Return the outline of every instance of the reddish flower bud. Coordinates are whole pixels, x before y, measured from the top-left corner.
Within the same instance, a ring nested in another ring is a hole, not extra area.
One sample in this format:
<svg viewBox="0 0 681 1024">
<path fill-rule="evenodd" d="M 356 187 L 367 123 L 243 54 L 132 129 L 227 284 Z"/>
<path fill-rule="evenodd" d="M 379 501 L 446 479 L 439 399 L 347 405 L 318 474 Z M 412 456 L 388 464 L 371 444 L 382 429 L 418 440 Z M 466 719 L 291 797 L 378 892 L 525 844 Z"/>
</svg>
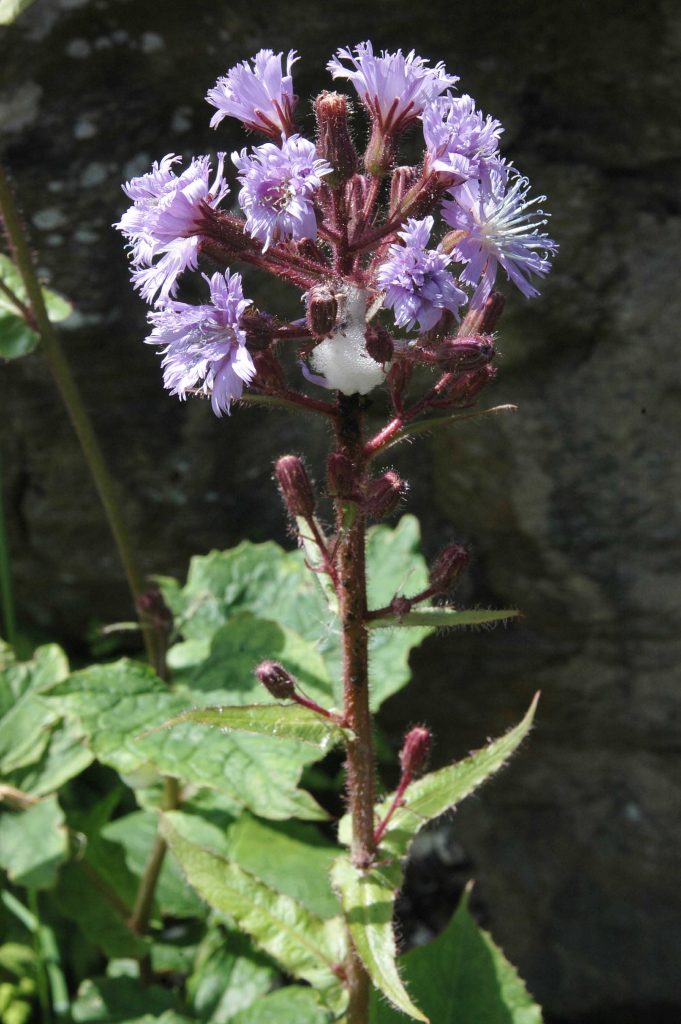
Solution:
<svg viewBox="0 0 681 1024">
<path fill-rule="evenodd" d="M 453 405 L 462 406 L 470 405 L 485 386 L 496 377 L 497 370 L 488 364 L 479 369 L 466 372 L 454 380 L 446 393 L 446 397 Z"/>
<path fill-rule="evenodd" d="M 479 336 L 446 338 L 437 349 L 437 363 L 443 369 L 450 372 L 475 370 L 488 364 L 494 356 L 495 352 L 493 339 L 486 335 L 477 335 Z"/>
<path fill-rule="evenodd" d="M 368 325 L 365 332 L 366 349 L 368 354 L 377 362 L 381 364 L 387 363 L 391 361 L 394 353 L 394 346 L 392 337 L 387 329 L 381 325 Z"/>
<path fill-rule="evenodd" d="M 499 292 L 493 291 L 480 309 L 471 310 L 464 319 L 460 329 L 460 335 L 469 335 L 488 334 L 493 331 L 501 316 L 505 303 L 504 296 Z"/>
<path fill-rule="evenodd" d="M 403 201 L 405 196 L 411 187 L 415 184 L 419 175 L 418 168 L 411 166 L 401 166 L 394 169 L 391 179 L 389 214 L 394 214 Z"/>
<path fill-rule="evenodd" d="M 413 373 L 413 367 L 405 359 L 399 359 L 394 362 L 390 370 L 387 378 L 387 382 L 393 407 L 400 412 L 403 408 L 404 398 Z"/>
<path fill-rule="evenodd" d="M 355 479 L 356 475 L 352 461 L 342 453 L 333 452 L 329 456 L 327 462 L 327 487 L 329 496 L 339 498 L 343 500 L 352 500 L 356 495 Z"/>
<path fill-rule="evenodd" d="M 363 220 L 364 211 L 369 189 L 369 179 L 360 174 L 355 174 L 347 181 L 345 192 L 345 197 L 348 220 L 348 224 L 350 235 L 352 235 L 355 226 Z"/>
<path fill-rule="evenodd" d="M 424 727 L 418 726 L 411 729 L 405 738 L 403 746 L 399 756 L 403 776 L 413 776 L 422 772 L 425 766 L 430 753 L 432 737 L 430 731 Z"/>
<path fill-rule="evenodd" d="M 381 519 L 390 516 L 397 508 L 400 502 L 406 493 L 407 485 L 392 469 L 379 478 L 371 481 L 367 485 L 363 507 L 366 514 L 373 519 Z"/>
<path fill-rule="evenodd" d="M 316 99 L 314 105 L 318 128 L 317 152 L 320 157 L 326 159 L 334 169 L 334 174 L 326 176 L 326 184 L 336 188 L 357 172 L 358 156 L 349 129 L 349 114 L 347 98 L 342 94 L 324 91 Z"/>
<path fill-rule="evenodd" d="M 161 591 L 158 587 L 152 586 L 139 594 L 136 603 L 137 610 L 144 624 L 160 632 L 170 632 L 173 624 L 173 616 L 171 611 L 168 607 Z"/>
<path fill-rule="evenodd" d="M 308 519 L 313 516 L 315 508 L 315 500 L 312 485 L 304 465 L 301 459 L 291 454 L 280 458 L 275 465 L 275 475 L 285 506 L 292 517 L 300 517 Z"/>
<path fill-rule="evenodd" d="M 255 670 L 255 675 L 272 696 L 278 699 L 292 699 L 296 691 L 295 679 L 291 675 L 281 664 L 265 659 Z"/>
<path fill-rule="evenodd" d="M 338 300 L 330 287 L 325 284 L 315 285 L 308 293 L 307 298 L 306 322 L 309 329 L 314 336 L 321 339 L 329 336 L 334 330 L 338 315 Z"/>
<path fill-rule="evenodd" d="M 269 314 L 255 309 L 249 309 L 244 312 L 240 319 L 240 325 L 245 332 L 247 346 L 251 352 L 268 348 L 273 342 L 277 322 L 275 318 Z"/>
<path fill-rule="evenodd" d="M 462 572 L 468 564 L 469 560 L 468 552 L 461 544 L 451 544 L 444 548 L 437 557 L 430 571 L 430 584 L 434 593 L 445 593 L 452 590 Z"/>
<path fill-rule="evenodd" d="M 280 390 L 285 387 L 285 378 L 283 369 L 279 361 L 275 355 L 271 350 L 255 351 L 252 356 L 257 375 L 253 382 L 254 387 L 260 386 L 275 390 Z"/>
</svg>

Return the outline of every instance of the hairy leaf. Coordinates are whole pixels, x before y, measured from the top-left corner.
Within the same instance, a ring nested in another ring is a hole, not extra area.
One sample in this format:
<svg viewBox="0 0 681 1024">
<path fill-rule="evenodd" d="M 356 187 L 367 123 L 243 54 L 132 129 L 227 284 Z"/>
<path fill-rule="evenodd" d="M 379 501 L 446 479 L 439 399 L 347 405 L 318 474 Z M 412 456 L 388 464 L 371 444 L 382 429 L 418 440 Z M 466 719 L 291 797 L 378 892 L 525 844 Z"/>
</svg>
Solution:
<svg viewBox="0 0 681 1024">
<path fill-rule="evenodd" d="M 406 791 L 402 804 L 393 814 L 380 845 L 380 853 L 403 858 L 415 834 L 427 823 L 459 803 L 502 767 L 520 744 L 531 728 L 538 700 L 537 693 L 522 721 L 506 734 L 463 760 L 428 774 L 410 784 Z M 350 820 L 346 814 L 339 825 L 339 839 L 349 845 L 351 837 Z M 394 798 L 392 794 L 376 806 L 376 821 L 382 820 L 392 805 Z"/>
<path fill-rule="evenodd" d="M 149 942 L 135 935 L 127 926 L 126 921 L 133 908 L 119 905 L 119 897 L 93 869 L 87 861 L 76 861 L 68 864 L 61 872 L 58 886 L 55 892 L 55 900 L 58 910 L 63 916 L 77 924 L 88 945 L 101 950 L 108 958 L 139 958 L 149 951 Z"/>
<path fill-rule="evenodd" d="M 401 626 L 412 627 L 423 627 L 442 628 L 482 625 L 503 621 L 519 616 L 519 611 L 511 609 L 458 609 L 446 607 L 425 607 L 410 611 L 397 620 L 393 617 L 372 620 L 368 623 L 371 629 Z"/>
<path fill-rule="evenodd" d="M 237 802 L 264 816 L 283 819 L 290 817 L 321 818 L 326 816 L 309 795 L 297 788 L 303 766 L 319 757 L 319 752 L 307 745 L 286 740 L 273 744 L 263 737 L 213 731 L 191 722 L 185 722 L 171 730 L 149 731 L 183 711 L 189 701 L 187 693 L 172 692 L 147 666 L 124 659 L 112 665 L 96 666 L 74 674 L 51 690 L 50 703 L 78 721 L 98 759 L 116 769 L 131 781 L 149 784 L 151 771 L 224 791 Z M 193 701 L 209 699 L 211 694 L 192 692 Z"/>
<path fill-rule="evenodd" d="M 521 979 L 488 934 L 480 929 L 468 912 L 466 894 L 446 930 L 434 942 L 416 948 L 401 958 L 401 966 L 410 990 L 433 1022 L 440 1024 L 512 1024 L 541 1024 L 541 1011 L 528 993 Z M 374 996 L 371 1009 L 371 1024 L 399 1024 L 403 1017 L 383 1001 Z"/>
<path fill-rule="evenodd" d="M 340 987 L 333 968 L 345 959 L 344 932 L 338 920 L 323 920 L 310 912 L 290 897 L 276 891 L 236 864 L 216 855 L 185 838 L 175 825 L 180 825 L 182 816 L 173 811 L 162 817 L 162 832 L 172 851 L 179 861 L 189 882 L 212 907 L 228 915 L 291 975 L 307 981 L 336 1004 L 340 997 Z"/>
<path fill-rule="evenodd" d="M 332 871 L 332 881 L 339 894 L 346 921 L 350 930 L 355 948 L 376 988 L 397 1008 L 414 1019 L 427 1022 L 428 1018 L 413 1004 L 401 980 L 396 963 L 397 955 L 392 922 L 396 889 L 399 884 L 399 869 L 394 866 L 362 870 L 356 867 L 344 856 L 335 861 Z"/>
<path fill-rule="evenodd" d="M 230 1024 L 330 1024 L 335 1018 L 320 1005 L 316 995 L 310 988 L 294 985 L 289 985 L 257 1000 L 247 1009 L 235 1015 Z"/>
<path fill-rule="evenodd" d="M 169 728 L 187 722 L 217 728 L 226 733 L 239 732 L 269 736 L 273 738 L 295 740 L 317 747 L 323 752 L 343 740 L 343 730 L 331 721 L 309 709 L 297 704 L 286 705 L 276 704 L 258 704 L 230 707 L 212 707 L 189 710 L 163 724 L 163 728 Z"/>
<path fill-rule="evenodd" d="M 241 933 L 217 927 L 208 932 L 198 952 L 194 971 L 187 981 L 187 989 L 193 1010 L 204 1020 L 210 1020 L 211 1024 L 228 1024 L 236 1013 L 247 1008 L 256 1000 L 268 992 L 277 976 L 277 971 L 266 957 L 254 949 L 248 937 Z"/>
</svg>

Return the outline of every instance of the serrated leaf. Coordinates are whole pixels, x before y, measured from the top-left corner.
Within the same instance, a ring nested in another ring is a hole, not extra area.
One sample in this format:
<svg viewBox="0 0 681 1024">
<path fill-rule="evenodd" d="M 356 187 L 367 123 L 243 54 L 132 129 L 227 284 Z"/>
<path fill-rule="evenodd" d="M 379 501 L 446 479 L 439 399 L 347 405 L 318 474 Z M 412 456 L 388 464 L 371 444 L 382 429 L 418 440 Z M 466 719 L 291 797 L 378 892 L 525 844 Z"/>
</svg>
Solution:
<svg viewBox="0 0 681 1024">
<path fill-rule="evenodd" d="M 402 804 L 394 813 L 380 843 L 380 853 L 400 858 L 405 856 L 412 839 L 423 826 L 459 803 L 502 767 L 527 735 L 531 728 L 539 696 L 537 693 L 522 721 L 503 736 L 463 760 L 428 774 L 410 784 L 406 791 Z M 339 824 L 339 839 L 348 845 L 351 838 L 350 819 L 346 814 Z M 391 794 L 376 807 L 376 820 L 381 822 L 392 805 L 395 794 Z"/>
<path fill-rule="evenodd" d="M 395 617 L 370 620 L 369 624 L 370 629 L 392 627 L 414 627 L 445 628 L 488 624 L 513 618 L 519 615 L 518 610 L 510 609 L 459 609 L 444 607 L 426 607 L 413 610 L 402 616 L 397 621 Z"/>
<path fill-rule="evenodd" d="M 9 25 L 34 1 L 32 0 L 0 0 L 0 25 Z"/>
<path fill-rule="evenodd" d="M 78 721 L 98 759 L 130 779 L 148 785 L 150 771 L 173 776 L 196 784 L 222 790 L 240 804 L 263 816 L 284 819 L 291 817 L 321 819 L 327 816 L 307 793 L 297 788 L 303 766 L 319 757 L 318 750 L 287 739 L 274 744 L 265 737 L 236 734 L 227 735 L 187 721 L 171 730 L 148 731 L 186 710 L 188 694 L 172 692 L 147 666 L 124 659 L 112 665 L 93 667 L 74 674 L 53 688 L 48 702 Z M 191 691 L 194 703 L 212 696 Z"/>
<path fill-rule="evenodd" d="M 213 927 L 207 934 L 198 951 L 194 970 L 187 982 L 187 991 L 193 1010 L 204 1020 L 209 1020 L 211 1024 L 228 1024 L 236 1013 L 247 1008 L 256 1000 L 269 991 L 278 973 L 267 957 L 254 949 L 249 938 L 241 933 Z"/>
<path fill-rule="evenodd" d="M 184 667 L 193 657 L 198 671 L 205 652 L 205 645 L 225 623 L 240 612 L 247 610 L 282 624 L 312 644 L 323 660 L 332 683 L 333 695 L 326 693 L 326 703 L 342 704 L 341 666 L 342 662 L 340 627 L 337 616 L 330 609 L 314 573 L 306 569 L 303 551 L 287 552 L 271 542 L 256 545 L 245 542 L 234 549 L 193 558 L 185 587 L 179 591 L 174 581 L 161 580 L 161 585 L 176 617 L 176 623 L 184 638 L 195 646 L 179 645 L 169 653 L 172 662 L 177 657 Z M 370 528 L 367 538 L 368 584 L 370 607 L 384 607 L 399 592 L 415 593 L 428 583 L 427 566 L 419 550 L 420 535 L 418 522 L 414 516 L 404 516 L 394 529 L 383 525 Z M 369 637 L 372 669 L 372 707 L 375 711 L 385 699 L 405 685 L 410 677 L 408 655 L 432 630 L 432 626 L 419 626 L 409 630 L 377 630 Z"/>
<path fill-rule="evenodd" d="M 434 1023 L 443 1024 L 542 1024 L 541 1010 L 530 996 L 515 969 L 507 960 L 488 934 L 479 928 L 467 910 L 467 896 L 465 896 L 447 928 L 434 942 L 413 949 L 402 958 L 400 963 L 410 990 Z M 404 1018 L 378 998 L 373 997 L 371 1009 L 370 1024 L 399 1024 Z"/>
<path fill-rule="evenodd" d="M 343 730 L 333 722 L 322 717 L 317 713 L 301 705 L 257 704 L 232 707 L 213 707 L 189 710 L 163 724 L 160 728 L 171 728 L 186 721 L 219 729 L 224 732 L 242 732 L 267 736 L 278 739 L 296 740 L 317 747 L 324 752 L 343 740 Z"/>
<path fill-rule="evenodd" d="M 99 949 L 109 958 L 130 958 L 139 959 L 149 952 L 149 942 L 133 933 L 126 925 L 126 912 L 122 906 L 116 909 L 102 891 L 102 879 L 83 862 L 71 862 L 62 870 L 54 898 L 57 908 L 62 916 L 76 923 L 89 946 Z M 115 899 L 119 893 L 113 893 Z"/>
<path fill-rule="evenodd" d="M 234 919 L 238 926 L 293 976 L 307 981 L 337 1005 L 341 995 L 340 986 L 333 968 L 345 959 L 344 930 L 339 920 L 323 920 L 286 895 L 276 891 L 239 866 L 189 841 L 176 826 L 183 818 L 174 811 L 163 815 L 161 829 L 170 848 L 179 861 L 189 882 L 209 905 Z"/>
<path fill-rule="evenodd" d="M 37 763 L 49 743 L 50 727 L 59 720 L 60 715 L 40 702 L 38 695 L 54 683 L 66 678 L 69 670 L 67 658 L 57 645 L 49 645 L 37 649 L 32 659 L 27 662 L 18 662 L 8 646 L 3 645 L 0 651 L 0 770 L 4 776 L 22 766 Z"/>
<path fill-rule="evenodd" d="M 336 861 L 332 870 L 332 881 L 339 895 L 355 949 L 376 988 L 397 1008 L 414 1019 L 428 1023 L 428 1019 L 411 1000 L 398 973 L 396 947 L 392 922 L 395 896 L 401 874 L 396 866 L 376 867 L 366 870 L 357 869 L 345 856 Z"/>
<path fill-rule="evenodd" d="M 293 985 L 289 985 L 256 1000 L 248 1009 L 236 1014 L 230 1024 L 329 1024 L 334 1018 L 319 1004 L 316 994 L 309 988 Z"/>
<path fill-rule="evenodd" d="M 27 325 L 20 310 L 6 293 L 0 289 L 0 358 L 9 360 L 28 354 L 38 345 L 40 339 L 38 333 Z M 29 304 L 21 276 L 12 262 L 7 256 L 0 254 L 0 279 L 25 306 Z M 44 288 L 42 292 L 49 318 L 54 324 L 65 319 L 73 312 L 71 304 L 54 292 Z M 0 24 L 7 23 L 3 21 L 2 7 L 0 6 Z M 0 4 L 8 0 L 0 0 Z"/>
<path fill-rule="evenodd" d="M 7 872 L 11 882 L 36 890 L 53 888 L 56 883 L 58 868 L 68 857 L 68 841 L 63 813 L 54 795 L 44 799 L 26 810 L 10 812 L 6 811 L 0 815 L 0 864 Z"/>
</svg>

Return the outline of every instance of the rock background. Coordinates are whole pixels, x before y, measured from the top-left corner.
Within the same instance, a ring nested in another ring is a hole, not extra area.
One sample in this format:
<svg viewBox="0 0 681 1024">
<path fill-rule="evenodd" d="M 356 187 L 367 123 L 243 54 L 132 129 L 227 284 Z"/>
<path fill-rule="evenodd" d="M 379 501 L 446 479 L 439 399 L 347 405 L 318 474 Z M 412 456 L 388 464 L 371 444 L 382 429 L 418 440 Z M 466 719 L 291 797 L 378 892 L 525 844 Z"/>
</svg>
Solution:
<svg viewBox="0 0 681 1024">
<path fill-rule="evenodd" d="M 501 327 L 501 375 L 492 398 L 519 404 L 519 413 L 473 424 L 395 453 L 395 463 L 413 482 L 409 507 L 422 517 L 429 555 L 445 540 L 464 539 L 477 555 L 464 597 L 482 604 L 517 605 L 526 613 L 520 628 L 434 638 L 414 657 L 416 684 L 385 708 L 384 725 L 397 738 L 407 722 L 430 719 L 438 726 L 437 762 L 461 755 L 518 719 L 535 688 L 544 691 L 538 728 L 511 768 L 440 830 L 438 842 L 459 844 L 471 860 L 491 928 L 555 1021 L 665 1023 L 681 1013 L 681 892 L 678 882 L 681 794 L 678 667 L 681 653 L 678 517 L 681 472 L 672 456 L 681 407 L 676 337 L 679 317 L 681 9 L 670 0 L 639 4 L 558 0 L 417 5 L 401 0 L 323 6 L 306 0 L 284 3 L 159 3 L 144 0 L 37 0 L 10 30 L 0 30 L 0 148 L 14 176 L 44 273 L 78 305 L 64 340 L 115 473 L 125 486 L 128 516 L 149 571 L 182 574 L 190 554 L 250 537 L 286 539 L 269 472 L 277 452 L 313 448 L 312 464 L 320 460 L 325 440 L 312 424 L 246 410 L 220 423 L 200 401 L 179 406 L 161 391 L 156 354 L 143 346 L 144 310 L 129 288 L 120 241 L 109 228 L 125 206 L 118 184 L 170 150 L 188 154 L 244 145 L 235 122 L 210 133 L 204 92 L 227 67 L 264 46 L 301 51 L 295 86 L 303 98 L 328 83 L 320 70 L 335 47 L 362 39 L 444 60 L 483 107 L 506 123 L 506 151 L 549 198 L 561 254 L 541 300 L 529 305 L 514 295 Z M 21 619 L 33 629 L 74 646 L 89 623 L 127 617 L 127 597 L 97 502 L 43 362 L 38 355 L 0 368 L 0 441 Z M 265 305 L 294 308 L 292 297 L 248 280 L 247 292 Z"/>
</svg>

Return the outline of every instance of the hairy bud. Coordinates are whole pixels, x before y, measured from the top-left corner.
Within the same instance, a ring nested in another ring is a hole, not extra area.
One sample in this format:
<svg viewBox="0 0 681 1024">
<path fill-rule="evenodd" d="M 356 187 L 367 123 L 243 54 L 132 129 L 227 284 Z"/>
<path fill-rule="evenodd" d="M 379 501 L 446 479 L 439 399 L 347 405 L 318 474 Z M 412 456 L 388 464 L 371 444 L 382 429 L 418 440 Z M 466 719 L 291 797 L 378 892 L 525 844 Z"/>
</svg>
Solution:
<svg viewBox="0 0 681 1024">
<path fill-rule="evenodd" d="M 333 331 L 336 325 L 338 314 L 338 301 L 336 296 L 328 285 L 320 284 L 311 288 L 307 295 L 306 318 L 307 325 L 314 337 L 322 339 L 328 337 Z"/>
<path fill-rule="evenodd" d="M 488 334 L 494 330 L 502 314 L 505 303 L 505 297 L 498 291 L 493 290 L 481 308 L 469 311 L 463 321 L 460 331 L 461 335 L 469 335 Z"/>
<path fill-rule="evenodd" d="M 308 519 L 313 516 L 315 508 L 315 500 L 312 485 L 304 465 L 301 459 L 291 454 L 280 458 L 275 465 L 275 476 L 285 505 L 289 513 L 293 518 L 300 517 Z"/>
<path fill-rule="evenodd" d="M 360 174 L 355 174 L 347 181 L 345 192 L 345 197 L 348 219 L 348 225 L 351 236 L 355 226 L 362 221 L 369 188 L 369 180 L 364 176 Z"/>
<path fill-rule="evenodd" d="M 482 389 L 496 377 L 497 370 L 488 364 L 476 370 L 469 371 L 456 378 L 446 392 L 446 397 L 454 406 L 466 406 L 472 404 L 474 400 Z"/>
<path fill-rule="evenodd" d="M 391 398 L 391 402 L 396 410 L 402 411 L 405 395 L 413 373 L 413 368 L 411 364 L 402 358 L 394 362 L 387 377 L 387 382 Z"/>
<path fill-rule="evenodd" d="M 246 345 L 252 352 L 268 348 L 273 342 L 277 323 L 276 318 L 269 314 L 255 309 L 247 309 L 240 318 L 240 325 L 246 334 Z"/>
<path fill-rule="evenodd" d="M 468 552 L 461 544 L 451 544 L 444 548 L 437 557 L 430 571 L 430 584 L 434 593 L 445 593 L 452 590 L 463 570 L 467 567 L 469 560 Z"/>
<path fill-rule="evenodd" d="M 387 363 L 391 361 L 394 353 L 394 346 L 392 337 L 387 329 L 381 325 L 370 325 L 366 328 L 365 335 L 366 349 L 368 354 L 377 362 L 381 364 Z"/>
<path fill-rule="evenodd" d="M 293 698 L 296 691 L 295 679 L 281 664 L 269 660 L 265 660 L 259 664 L 255 670 L 255 675 L 272 696 L 279 700 Z"/>
<path fill-rule="evenodd" d="M 327 183 L 332 187 L 339 187 L 358 170 L 358 156 L 349 129 L 349 112 L 347 98 L 340 93 L 323 91 L 316 99 L 314 105 L 318 129 L 317 154 L 328 161 L 334 169 L 334 174 L 327 177 Z"/>
<path fill-rule="evenodd" d="M 495 354 L 493 338 L 486 335 L 477 335 L 479 336 L 446 338 L 437 349 L 437 363 L 443 369 L 450 372 L 474 370 L 486 365 L 491 361 Z"/>
<path fill-rule="evenodd" d="M 351 500 L 356 496 L 355 479 L 356 475 L 352 461 L 342 453 L 333 452 L 329 456 L 327 462 L 327 487 L 329 496 L 338 498 L 342 500 Z"/>
<path fill-rule="evenodd" d="M 377 479 L 370 481 L 367 487 L 363 505 L 365 513 L 373 519 L 382 519 L 391 515 L 397 508 L 400 502 L 406 493 L 407 485 L 395 471 L 390 470 Z"/>
<path fill-rule="evenodd" d="M 391 179 L 389 211 L 390 215 L 394 214 L 403 202 L 407 193 L 417 180 L 419 175 L 418 168 L 411 166 L 400 166 L 394 169 Z"/>
<path fill-rule="evenodd" d="M 424 769 L 430 753 L 432 737 L 430 731 L 424 727 L 418 726 L 411 729 L 405 738 L 403 746 L 399 756 L 403 776 L 413 776 L 421 773 Z"/>
</svg>

